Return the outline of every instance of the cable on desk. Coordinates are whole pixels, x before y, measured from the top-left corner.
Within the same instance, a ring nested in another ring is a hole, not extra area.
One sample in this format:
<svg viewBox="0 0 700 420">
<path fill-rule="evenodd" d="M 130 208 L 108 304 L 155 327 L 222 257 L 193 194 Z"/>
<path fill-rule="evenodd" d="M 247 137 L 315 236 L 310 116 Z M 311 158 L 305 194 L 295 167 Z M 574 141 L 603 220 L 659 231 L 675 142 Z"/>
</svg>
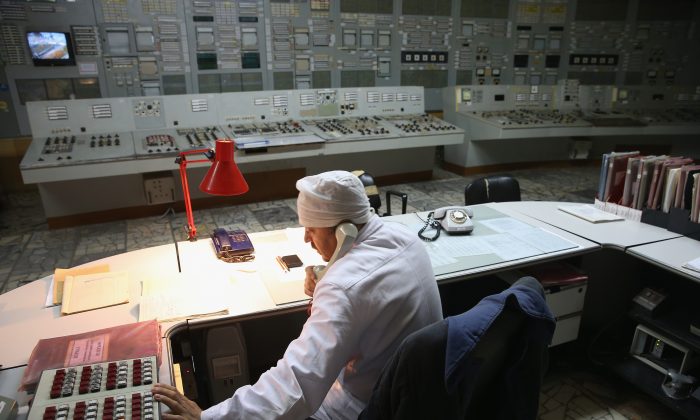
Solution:
<svg viewBox="0 0 700 420">
<path fill-rule="evenodd" d="M 172 220 L 175 213 L 173 207 L 169 207 L 160 217 L 162 219 L 169 215 L 168 222 L 169 227 L 175 248 L 176 252 L 176 256 L 178 267 L 178 272 L 181 273 L 181 265 L 179 255 L 179 249 L 176 237 L 175 238 L 174 230 L 172 226 Z"/>
<path fill-rule="evenodd" d="M 424 225 L 419 231 L 418 234 L 419 238 L 427 242 L 431 242 L 436 240 L 439 238 L 442 227 L 439 222 L 434 219 L 433 216 L 434 212 L 430 212 Z M 427 228 L 432 228 L 435 232 L 432 237 L 423 235 Z M 420 217 L 416 214 L 417 217 L 422 221 L 424 221 Z"/>
</svg>

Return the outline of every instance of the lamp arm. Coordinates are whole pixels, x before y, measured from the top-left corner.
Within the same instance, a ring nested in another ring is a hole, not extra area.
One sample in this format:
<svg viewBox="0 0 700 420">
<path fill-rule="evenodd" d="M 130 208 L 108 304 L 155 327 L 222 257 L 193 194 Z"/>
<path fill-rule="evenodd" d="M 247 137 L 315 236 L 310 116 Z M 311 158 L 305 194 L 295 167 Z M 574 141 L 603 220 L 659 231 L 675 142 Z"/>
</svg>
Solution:
<svg viewBox="0 0 700 420">
<path fill-rule="evenodd" d="M 186 173 L 187 160 L 183 158 L 179 162 L 179 169 L 183 192 L 187 221 L 187 230 L 188 240 L 192 241 L 196 240 L 196 228 L 194 224 L 193 215 L 188 184 Z"/>
<path fill-rule="evenodd" d="M 187 233 L 189 241 L 195 241 L 197 238 L 197 232 L 194 222 L 189 189 L 186 173 L 186 167 L 188 162 L 186 157 L 187 155 L 200 154 L 204 153 L 208 158 L 210 154 L 213 156 L 211 149 L 201 149 L 197 150 L 181 151 L 175 162 L 179 164 L 179 169 L 182 186 L 187 220 Z M 210 162 L 210 159 L 199 159 L 197 160 L 189 161 L 189 163 L 193 163 Z"/>
</svg>

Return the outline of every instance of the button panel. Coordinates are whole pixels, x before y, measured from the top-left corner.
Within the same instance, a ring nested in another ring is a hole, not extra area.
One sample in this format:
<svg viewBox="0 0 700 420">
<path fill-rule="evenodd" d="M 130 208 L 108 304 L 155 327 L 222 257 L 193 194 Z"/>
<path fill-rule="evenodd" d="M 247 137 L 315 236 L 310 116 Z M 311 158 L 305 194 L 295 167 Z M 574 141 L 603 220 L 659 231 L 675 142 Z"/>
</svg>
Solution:
<svg viewBox="0 0 700 420">
<path fill-rule="evenodd" d="M 35 399 L 28 416 L 28 420 L 114 420 L 118 419 L 145 420 L 159 420 L 160 414 L 150 391 L 151 385 L 157 381 L 157 367 L 156 356 L 137 359 L 122 360 L 43 371 L 36 393 Z"/>
</svg>

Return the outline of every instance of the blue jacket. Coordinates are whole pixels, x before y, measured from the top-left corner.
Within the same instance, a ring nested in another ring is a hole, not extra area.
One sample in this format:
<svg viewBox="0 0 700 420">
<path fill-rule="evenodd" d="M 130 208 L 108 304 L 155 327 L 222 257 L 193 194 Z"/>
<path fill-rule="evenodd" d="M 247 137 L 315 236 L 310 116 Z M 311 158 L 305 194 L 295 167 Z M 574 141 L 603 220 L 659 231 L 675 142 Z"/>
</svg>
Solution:
<svg viewBox="0 0 700 420">
<path fill-rule="evenodd" d="M 543 372 L 546 365 L 547 349 L 555 328 L 554 319 L 546 304 L 541 286 L 534 278 L 526 277 L 501 293 L 486 297 L 470 310 L 426 327 L 408 336 L 384 368 L 368 405 L 358 418 L 363 419 L 413 419 L 430 418 L 449 419 L 478 418 L 501 419 L 535 419 L 537 415 L 539 392 Z M 497 377 L 479 377 L 480 370 L 494 348 L 494 356 L 501 349 L 506 350 L 503 362 L 504 368 Z M 487 356 L 482 358 L 478 353 L 485 349 L 476 345 L 495 321 L 496 340 L 486 348 Z M 510 321 L 514 318 L 500 317 L 506 306 L 513 309 L 511 313 L 522 314 L 516 324 Z M 498 332 L 509 329 L 507 337 L 499 337 Z M 481 389 L 486 380 L 489 389 Z M 483 410 L 485 416 L 473 416 Z"/>
</svg>

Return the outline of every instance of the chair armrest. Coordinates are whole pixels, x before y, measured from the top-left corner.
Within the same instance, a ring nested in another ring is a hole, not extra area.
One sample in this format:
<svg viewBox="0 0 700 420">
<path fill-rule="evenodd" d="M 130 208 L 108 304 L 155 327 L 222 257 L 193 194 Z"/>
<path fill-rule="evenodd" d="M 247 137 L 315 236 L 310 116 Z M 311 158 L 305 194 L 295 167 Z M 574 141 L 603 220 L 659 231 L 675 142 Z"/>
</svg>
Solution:
<svg viewBox="0 0 700 420">
<path fill-rule="evenodd" d="M 405 214 L 407 210 L 407 201 L 408 197 L 406 193 L 404 193 L 397 191 L 390 190 L 386 192 L 386 205 L 387 211 L 383 216 L 391 215 L 391 195 L 401 198 L 402 202 L 402 214 Z"/>
</svg>

